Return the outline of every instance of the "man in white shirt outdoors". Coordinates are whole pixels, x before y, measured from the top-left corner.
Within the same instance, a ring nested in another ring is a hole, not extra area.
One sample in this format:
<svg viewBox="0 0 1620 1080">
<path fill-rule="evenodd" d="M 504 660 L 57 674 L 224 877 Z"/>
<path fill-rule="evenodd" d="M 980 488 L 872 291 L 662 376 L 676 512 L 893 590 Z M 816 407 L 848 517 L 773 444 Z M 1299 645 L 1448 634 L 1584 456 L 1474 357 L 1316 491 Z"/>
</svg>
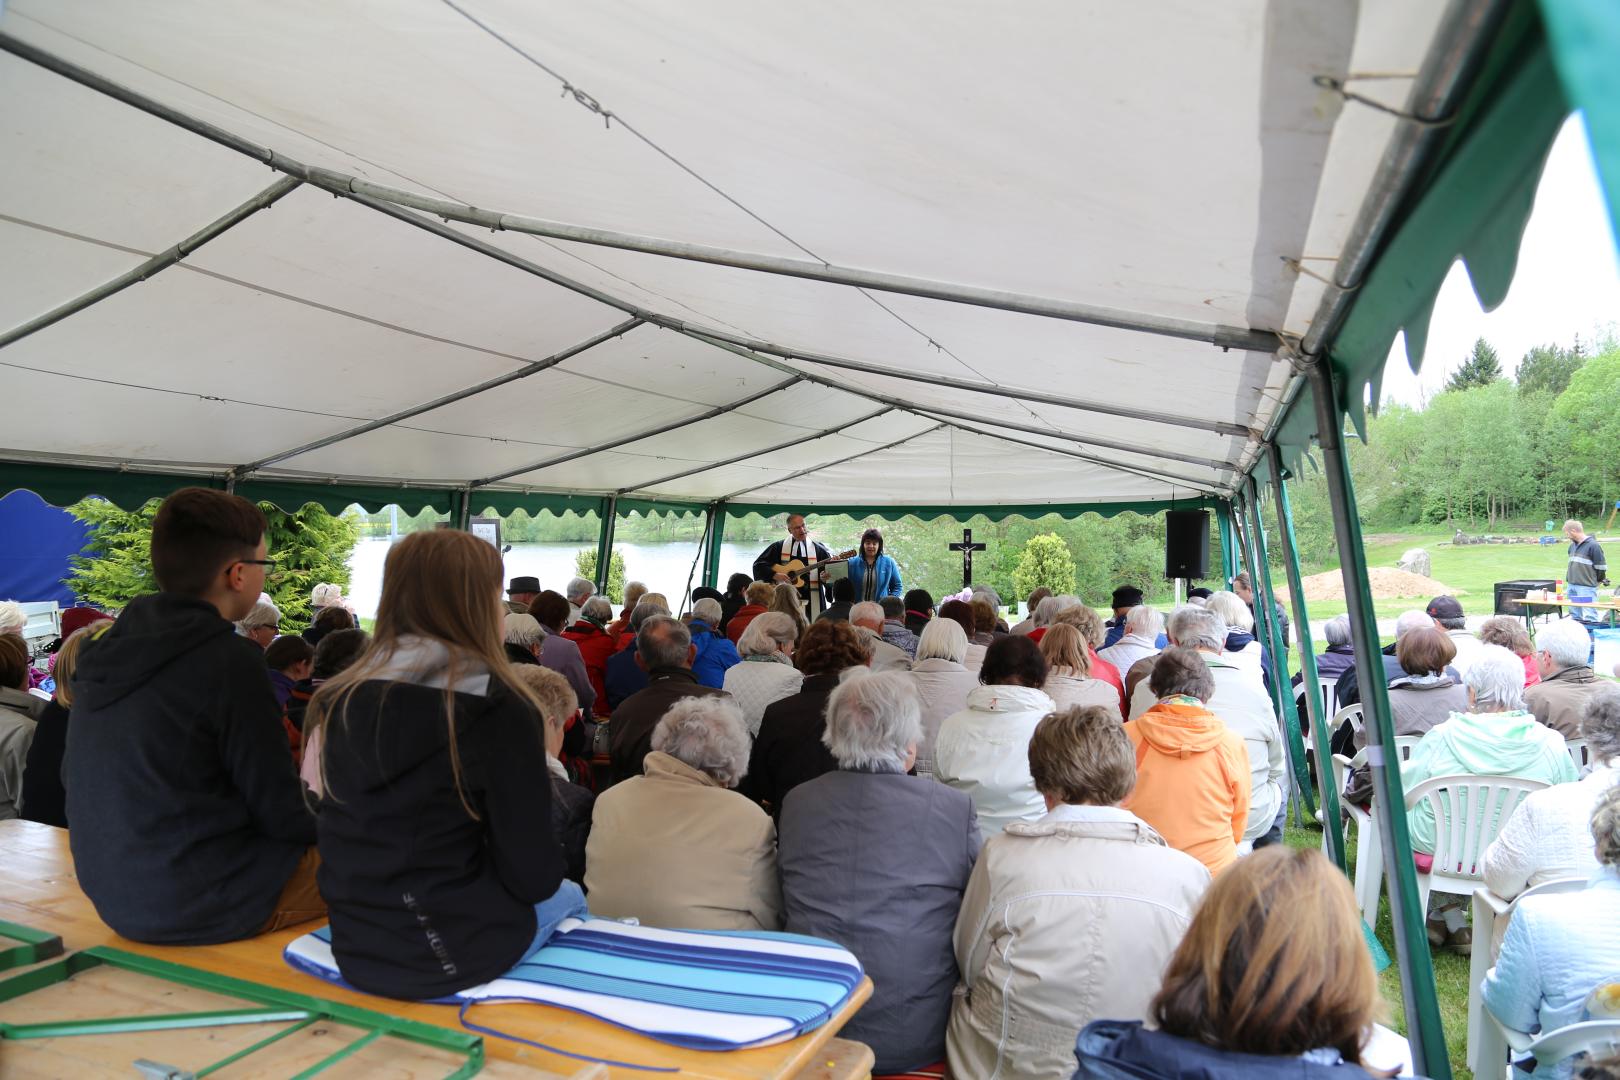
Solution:
<svg viewBox="0 0 1620 1080">
<path fill-rule="evenodd" d="M 1229 628 L 1214 611 L 1190 604 L 1171 613 L 1166 632 L 1171 644 L 1195 648 L 1209 666 L 1215 682 L 1215 692 L 1205 706 L 1244 741 L 1251 768 L 1251 803 L 1243 840 L 1257 848 L 1281 841 L 1286 803 L 1283 786 L 1286 780 L 1283 738 L 1268 692 L 1249 672 L 1221 658 Z M 1147 678 L 1139 682 L 1130 700 L 1130 719 L 1134 719 L 1156 703 Z"/>
<path fill-rule="evenodd" d="M 1456 656 L 1450 665 L 1465 679 L 1469 669 L 1480 653 L 1483 644 L 1476 635 L 1466 629 L 1466 622 L 1463 609 L 1459 601 L 1453 596 L 1441 595 L 1432 599 L 1424 611 L 1433 621 L 1436 628 L 1451 639 L 1456 649 Z"/>
</svg>

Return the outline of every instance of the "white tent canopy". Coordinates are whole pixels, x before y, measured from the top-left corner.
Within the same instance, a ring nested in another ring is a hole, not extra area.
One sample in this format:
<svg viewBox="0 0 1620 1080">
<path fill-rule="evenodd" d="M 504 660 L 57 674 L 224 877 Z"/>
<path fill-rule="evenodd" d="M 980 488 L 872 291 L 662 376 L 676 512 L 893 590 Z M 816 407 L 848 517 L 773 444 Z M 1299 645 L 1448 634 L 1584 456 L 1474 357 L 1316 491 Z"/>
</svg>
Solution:
<svg viewBox="0 0 1620 1080">
<path fill-rule="evenodd" d="M 693 6 L 532 4 L 509 0 L 254 4 L 172 0 L 153 5 L 31 0 L 6 4 L 0 30 L 17 47 L 0 57 L 7 151 L 0 156 L 1 378 L 12 406 L 0 447 L 3 459 L 279 479 L 603 494 L 658 500 L 879 506 L 1146 503 L 1228 492 L 1256 454 L 1292 375 L 1286 347 L 1308 331 L 1396 121 L 1318 84 L 1359 72 L 1416 73 L 1435 34 L 1436 2 L 1035 3 L 997 9 L 967 2 L 775 7 L 719 0 Z M 172 267 L 32 332 L 15 333 L 231 213 L 279 180 L 264 164 L 170 120 L 211 123 L 322 183 L 286 183 Z M 379 201 L 333 197 L 332 186 L 631 235 L 633 249 L 486 228 Z M 32 46 L 174 112 L 164 120 L 21 57 Z M 1361 92 L 1400 103 L 1409 81 L 1356 83 Z M 731 266 L 659 255 L 684 243 Z M 764 272 L 791 260 L 833 281 Z M 904 291 L 852 287 L 866 270 Z"/>
</svg>

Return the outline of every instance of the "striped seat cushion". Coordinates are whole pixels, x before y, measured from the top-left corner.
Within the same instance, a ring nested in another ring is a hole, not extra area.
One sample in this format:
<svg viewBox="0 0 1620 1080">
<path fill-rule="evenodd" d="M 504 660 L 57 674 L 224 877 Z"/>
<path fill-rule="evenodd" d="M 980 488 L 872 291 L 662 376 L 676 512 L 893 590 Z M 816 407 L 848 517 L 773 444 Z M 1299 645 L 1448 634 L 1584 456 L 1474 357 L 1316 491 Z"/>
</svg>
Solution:
<svg viewBox="0 0 1620 1080">
<path fill-rule="evenodd" d="M 532 1001 L 577 1011 L 664 1042 L 690 1048 L 720 1050 L 761 1045 L 795 1037 L 821 1025 L 844 1004 L 864 976 L 854 955 L 826 940 L 787 934 L 656 929 L 597 919 L 569 919 L 537 953 L 497 980 L 464 990 L 450 1000 L 457 1002 Z M 292 967 L 337 984 L 344 984 L 332 953 L 328 926 L 291 941 L 283 955 Z"/>
</svg>

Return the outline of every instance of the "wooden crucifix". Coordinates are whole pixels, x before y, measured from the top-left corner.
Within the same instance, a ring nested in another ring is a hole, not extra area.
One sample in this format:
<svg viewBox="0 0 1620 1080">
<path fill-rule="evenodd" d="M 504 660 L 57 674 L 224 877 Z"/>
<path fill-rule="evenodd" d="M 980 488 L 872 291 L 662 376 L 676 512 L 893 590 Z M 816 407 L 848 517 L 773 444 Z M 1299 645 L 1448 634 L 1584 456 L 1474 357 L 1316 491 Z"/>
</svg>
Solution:
<svg viewBox="0 0 1620 1080">
<path fill-rule="evenodd" d="M 973 552 L 986 550 L 986 545 L 982 543 L 975 543 L 972 539 L 971 529 L 964 528 L 962 542 L 948 545 L 949 549 L 953 551 L 960 551 L 963 559 L 963 584 L 964 588 L 972 586 L 973 566 Z"/>
</svg>

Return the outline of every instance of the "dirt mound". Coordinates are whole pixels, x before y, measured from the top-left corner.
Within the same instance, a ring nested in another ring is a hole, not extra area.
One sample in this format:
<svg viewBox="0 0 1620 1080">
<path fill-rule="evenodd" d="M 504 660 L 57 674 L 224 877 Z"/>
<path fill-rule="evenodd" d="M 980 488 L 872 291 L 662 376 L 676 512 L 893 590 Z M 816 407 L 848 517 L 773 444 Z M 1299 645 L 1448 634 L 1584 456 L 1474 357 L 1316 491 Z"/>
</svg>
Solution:
<svg viewBox="0 0 1620 1080">
<path fill-rule="evenodd" d="M 1419 598 L 1426 600 L 1441 594 L 1465 595 L 1445 584 L 1432 578 L 1388 567 L 1370 568 L 1369 577 L 1373 599 Z M 1342 575 L 1336 570 L 1304 578 L 1302 583 L 1306 602 L 1325 601 L 1343 601 L 1345 597 Z M 1279 597 L 1285 601 L 1291 598 L 1286 585 L 1278 588 Z"/>
</svg>

